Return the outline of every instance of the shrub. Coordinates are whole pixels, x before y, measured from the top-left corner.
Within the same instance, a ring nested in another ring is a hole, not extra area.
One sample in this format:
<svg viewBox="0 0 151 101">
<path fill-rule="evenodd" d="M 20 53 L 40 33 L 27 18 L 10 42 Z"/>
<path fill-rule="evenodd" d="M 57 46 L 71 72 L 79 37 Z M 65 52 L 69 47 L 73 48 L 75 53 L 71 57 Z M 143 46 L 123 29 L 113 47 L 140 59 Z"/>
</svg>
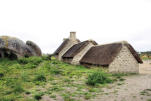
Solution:
<svg viewBox="0 0 151 101">
<path fill-rule="evenodd" d="M 34 96 L 35 99 L 38 100 L 42 99 L 42 97 L 44 94 L 45 93 L 41 92 L 35 95 Z"/>
<path fill-rule="evenodd" d="M 62 73 L 62 71 L 56 67 L 57 68 L 53 67 L 51 69 L 51 73 L 57 75 Z"/>
<path fill-rule="evenodd" d="M 0 73 L 0 78 L 4 76 L 4 74 L 2 73 Z"/>
<path fill-rule="evenodd" d="M 0 67 L 0 78 L 2 78 L 3 77 L 5 73 L 5 69 L 4 69 Z"/>
<path fill-rule="evenodd" d="M 37 100 L 39 100 L 43 97 L 39 94 L 38 94 L 33 97 Z"/>
<path fill-rule="evenodd" d="M 16 86 L 14 88 L 13 92 L 16 93 L 20 93 L 24 92 L 24 90 L 21 85 L 16 84 Z"/>
<path fill-rule="evenodd" d="M 34 57 L 24 58 L 20 58 L 18 61 L 19 63 L 24 64 L 31 63 L 35 65 L 37 65 L 42 62 L 42 58 L 41 57 L 37 57 L 33 56 Z"/>
<path fill-rule="evenodd" d="M 37 75 L 34 80 L 37 81 L 46 81 L 46 77 L 44 75 L 40 74 L 41 75 Z"/>
<path fill-rule="evenodd" d="M 109 77 L 109 75 L 103 72 L 95 72 L 91 74 L 88 76 L 88 79 L 86 83 L 89 85 L 95 86 L 96 84 L 100 84 L 111 83 L 112 81 Z"/>
<path fill-rule="evenodd" d="M 28 69 L 32 69 L 37 67 L 37 65 L 31 63 L 27 63 L 29 64 L 24 65 L 24 68 Z"/>
<path fill-rule="evenodd" d="M 51 60 L 51 56 L 47 55 L 45 55 L 41 57 L 43 58 L 41 59 L 46 60 Z"/>
</svg>

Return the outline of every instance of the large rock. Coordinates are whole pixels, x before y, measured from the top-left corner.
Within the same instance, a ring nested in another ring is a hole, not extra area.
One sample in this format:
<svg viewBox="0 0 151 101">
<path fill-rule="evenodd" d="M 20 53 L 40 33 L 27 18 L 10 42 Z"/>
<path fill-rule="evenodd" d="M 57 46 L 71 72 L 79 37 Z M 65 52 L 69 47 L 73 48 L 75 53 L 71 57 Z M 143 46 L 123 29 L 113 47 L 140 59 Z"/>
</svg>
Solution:
<svg viewBox="0 0 151 101">
<path fill-rule="evenodd" d="M 33 50 L 36 54 L 37 56 L 41 56 L 42 55 L 41 48 L 40 50 L 39 46 L 37 46 L 34 42 L 30 41 L 27 41 L 26 44 L 27 45 L 32 49 L 33 49 Z"/>
<path fill-rule="evenodd" d="M 6 57 L 11 58 L 16 58 L 23 57 L 28 56 L 26 57 L 33 56 L 40 56 L 40 54 L 37 54 L 36 49 L 35 51 L 35 47 L 34 49 L 28 45 L 27 45 L 21 40 L 17 38 L 8 36 L 0 36 L 0 57 L 2 58 Z M 38 52 L 40 49 L 39 47 Z"/>
</svg>

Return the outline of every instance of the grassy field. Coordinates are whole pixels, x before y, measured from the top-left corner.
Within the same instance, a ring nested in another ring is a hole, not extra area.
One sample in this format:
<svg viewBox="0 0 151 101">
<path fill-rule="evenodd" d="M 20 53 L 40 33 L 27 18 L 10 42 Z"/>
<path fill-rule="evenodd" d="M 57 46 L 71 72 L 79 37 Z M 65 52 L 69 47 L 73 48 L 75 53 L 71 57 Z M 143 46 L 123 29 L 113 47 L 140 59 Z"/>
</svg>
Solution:
<svg viewBox="0 0 151 101">
<path fill-rule="evenodd" d="M 31 57 L 29 58 L 22 58 L 18 60 L 16 60 L 0 59 L 0 101 L 34 101 L 48 99 L 55 100 L 60 101 L 58 100 L 71 101 L 78 101 L 94 99 L 95 97 L 103 92 L 102 88 L 110 83 L 113 83 L 117 81 L 122 81 L 123 79 L 121 78 L 122 74 L 110 74 L 105 71 L 105 70 L 98 68 L 86 68 L 82 66 L 75 66 L 61 62 L 60 62 L 53 58 L 51 60 L 47 57 Z"/>
</svg>

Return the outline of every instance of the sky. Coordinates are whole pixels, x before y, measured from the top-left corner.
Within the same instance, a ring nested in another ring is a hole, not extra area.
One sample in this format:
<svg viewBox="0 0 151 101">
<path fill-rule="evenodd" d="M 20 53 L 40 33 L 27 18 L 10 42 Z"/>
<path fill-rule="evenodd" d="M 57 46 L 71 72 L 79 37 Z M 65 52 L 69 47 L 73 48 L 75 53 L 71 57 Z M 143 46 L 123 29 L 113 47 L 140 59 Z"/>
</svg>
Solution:
<svg viewBox="0 0 151 101">
<path fill-rule="evenodd" d="M 94 39 L 97 43 L 102 44 L 119 41 L 125 40 L 129 42 L 137 51 L 151 51 L 151 0 L 0 0 L 0 35 L 6 35 L 16 37 L 24 41 L 30 40 L 38 44 L 41 49 L 43 53 L 53 53 L 63 41 L 63 38 L 68 38 L 71 31 L 76 31 L 77 38 L 83 41 L 89 39 Z"/>
</svg>

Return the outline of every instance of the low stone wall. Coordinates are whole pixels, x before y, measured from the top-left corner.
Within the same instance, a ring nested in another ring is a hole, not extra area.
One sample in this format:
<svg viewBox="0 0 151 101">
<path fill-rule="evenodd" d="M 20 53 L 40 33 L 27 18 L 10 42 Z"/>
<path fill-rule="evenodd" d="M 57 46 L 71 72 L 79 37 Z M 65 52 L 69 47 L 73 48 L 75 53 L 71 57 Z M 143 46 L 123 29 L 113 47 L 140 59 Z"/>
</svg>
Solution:
<svg viewBox="0 0 151 101">
<path fill-rule="evenodd" d="M 112 72 L 117 73 L 115 72 L 120 73 L 118 72 L 123 73 L 139 73 L 139 65 L 137 61 L 131 53 L 129 49 L 125 46 L 123 46 L 120 52 L 116 58 L 114 60 L 109 66 L 109 72 Z"/>
<path fill-rule="evenodd" d="M 71 63 L 72 59 L 62 59 L 62 61 L 67 63 Z"/>
</svg>

